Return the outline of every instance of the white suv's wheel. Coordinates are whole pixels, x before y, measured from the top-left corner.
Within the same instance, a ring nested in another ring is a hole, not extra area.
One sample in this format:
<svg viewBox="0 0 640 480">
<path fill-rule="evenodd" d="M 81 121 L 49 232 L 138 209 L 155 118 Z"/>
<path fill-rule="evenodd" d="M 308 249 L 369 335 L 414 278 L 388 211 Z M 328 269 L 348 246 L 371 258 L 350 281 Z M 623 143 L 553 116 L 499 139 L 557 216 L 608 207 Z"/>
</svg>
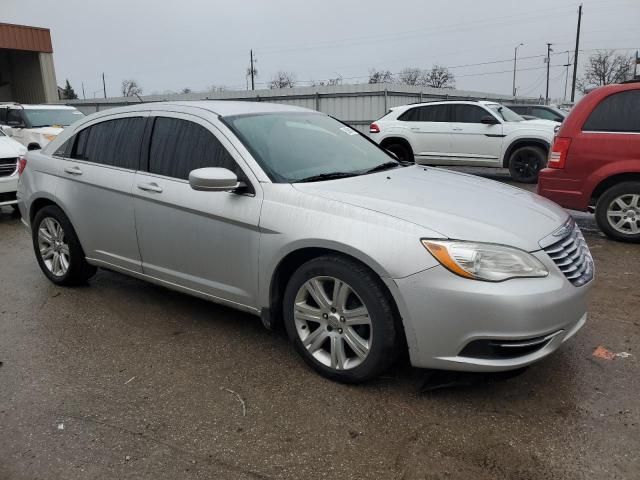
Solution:
<svg viewBox="0 0 640 480">
<path fill-rule="evenodd" d="M 515 149 L 511 154 L 509 160 L 509 168 L 512 179 L 517 182 L 524 183 L 535 183 L 538 179 L 538 174 L 541 169 L 545 167 L 547 160 L 547 156 L 545 152 L 542 148 L 533 146 L 524 146 Z"/>
</svg>

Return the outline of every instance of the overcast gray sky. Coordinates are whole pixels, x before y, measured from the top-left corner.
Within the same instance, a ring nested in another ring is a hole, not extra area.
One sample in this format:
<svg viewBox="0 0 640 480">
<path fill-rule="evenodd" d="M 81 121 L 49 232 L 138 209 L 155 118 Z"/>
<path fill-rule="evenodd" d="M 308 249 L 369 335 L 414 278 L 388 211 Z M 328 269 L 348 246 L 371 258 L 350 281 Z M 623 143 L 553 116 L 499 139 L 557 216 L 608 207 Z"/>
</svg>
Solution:
<svg viewBox="0 0 640 480">
<path fill-rule="evenodd" d="M 538 0 L 534 2 L 499 0 L 462 0 L 436 1 L 417 0 L 317 1 L 290 0 L 248 1 L 185 0 L 168 2 L 156 0 L 67 0 L 56 2 L 49 0 L 0 0 L 0 21 L 51 28 L 58 84 L 68 78 L 80 96 L 83 81 L 87 97 L 101 94 L 101 71 L 106 73 L 108 96 L 118 96 L 121 80 L 135 78 L 147 94 L 189 87 L 195 91 L 204 90 L 212 84 L 245 89 L 245 75 L 252 47 L 258 59 L 258 87 L 263 87 L 278 69 L 293 72 L 301 84 L 342 75 L 347 83 L 366 82 L 370 68 L 388 69 L 395 73 L 408 66 L 428 68 L 435 63 L 452 67 L 458 88 L 501 93 L 511 92 L 514 46 L 520 43 L 517 84 L 522 95 L 544 95 L 546 42 L 552 42 L 551 97 L 563 97 L 567 51 L 574 48 L 578 0 Z M 581 48 L 582 61 L 595 49 L 620 49 L 632 55 L 640 46 L 640 0 L 584 0 Z M 462 67 L 466 65 L 502 60 L 506 62 Z"/>
</svg>

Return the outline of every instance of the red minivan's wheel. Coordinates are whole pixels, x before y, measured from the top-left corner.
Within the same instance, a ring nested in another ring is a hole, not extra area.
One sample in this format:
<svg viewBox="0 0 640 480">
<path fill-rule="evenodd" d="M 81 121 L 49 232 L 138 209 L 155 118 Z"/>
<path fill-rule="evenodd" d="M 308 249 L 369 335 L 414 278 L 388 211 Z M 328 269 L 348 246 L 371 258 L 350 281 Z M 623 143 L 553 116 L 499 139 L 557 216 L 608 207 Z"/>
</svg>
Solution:
<svg viewBox="0 0 640 480">
<path fill-rule="evenodd" d="M 603 195 L 598 200 L 596 208 L 596 221 L 604 233 L 611 238 L 621 241 L 637 243 L 640 243 L 640 182 L 632 181 L 628 182 L 623 182 L 612 187 L 605 191 Z"/>
</svg>

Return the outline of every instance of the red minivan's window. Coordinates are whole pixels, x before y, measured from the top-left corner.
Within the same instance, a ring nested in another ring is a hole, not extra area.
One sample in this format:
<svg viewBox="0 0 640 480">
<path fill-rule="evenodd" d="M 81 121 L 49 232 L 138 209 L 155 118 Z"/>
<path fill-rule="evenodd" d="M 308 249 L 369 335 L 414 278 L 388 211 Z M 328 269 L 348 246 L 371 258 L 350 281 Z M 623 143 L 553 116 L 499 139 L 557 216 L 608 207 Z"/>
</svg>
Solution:
<svg viewBox="0 0 640 480">
<path fill-rule="evenodd" d="M 640 132 L 640 90 L 632 90 L 616 93 L 605 98 L 592 112 L 584 124 L 582 130 L 584 131 L 633 133 Z"/>
</svg>

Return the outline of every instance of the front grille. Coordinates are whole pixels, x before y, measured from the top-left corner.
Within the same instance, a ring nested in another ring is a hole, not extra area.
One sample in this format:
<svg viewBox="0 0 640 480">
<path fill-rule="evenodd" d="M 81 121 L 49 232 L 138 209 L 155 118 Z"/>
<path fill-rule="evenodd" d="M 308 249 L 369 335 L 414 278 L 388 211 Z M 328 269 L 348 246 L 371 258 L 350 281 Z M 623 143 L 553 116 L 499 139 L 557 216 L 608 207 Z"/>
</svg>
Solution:
<svg viewBox="0 0 640 480">
<path fill-rule="evenodd" d="M 17 157 L 11 158 L 0 158 L 0 177 L 10 176 L 16 171 L 17 167 Z"/>
<path fill-rule="evenodd" d="M 584 285 L 593 279 L 594 271 L 594 263 L 588 247 L 584 238 L 578 226 L 573 223 L 569 233 L 559 240 L 544 248 L 545 251 L 571 283 L 576 286 L 580 286 Z"/>
</svg>

